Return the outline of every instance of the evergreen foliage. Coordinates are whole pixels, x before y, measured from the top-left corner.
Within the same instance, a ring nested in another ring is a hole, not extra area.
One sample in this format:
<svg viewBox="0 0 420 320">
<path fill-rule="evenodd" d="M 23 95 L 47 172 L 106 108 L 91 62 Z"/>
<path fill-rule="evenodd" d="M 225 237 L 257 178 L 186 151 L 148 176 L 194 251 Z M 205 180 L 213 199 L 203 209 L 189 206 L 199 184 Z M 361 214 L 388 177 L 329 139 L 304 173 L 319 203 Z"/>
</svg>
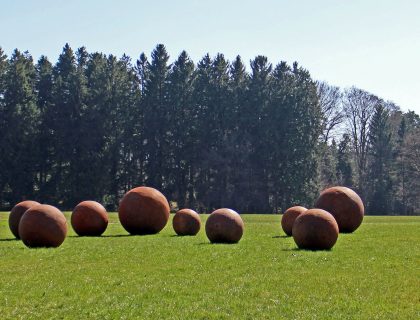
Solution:
<svg viewBox="0 0 420 320">
<path fill-rule="evenodd" d="M 220 207 L 231 207 L 243 213 L 275 213 L 297 204 L 310 207 L 321 189 L 333 185 L 349 186 L 359 192 L 367 205 L 367 212 L 374 214 L 419 213 L 419 116 L 412 112 L 403 113 L 394 105 L 358 88 L 342 89 L 312 79 L 309 72 L 296 63 L 292 65 L 282 62 L 273 66 L 264 55 L 251 60 L 249 72 L 239 55 L 230 63 L 222 53 L 212 57 L 207 54 L 196 65 L 184 50 L 172 63 L 164 45 L 158 44 L 149 57 L 143 52 L 133 66 L 128 56 L 117 57 L 96 52 L 91 54 L 83 47 L 74 51 L 67 43 L 54 66 L 44 55 L 35 65 L 29 53 L 15 50 L 9 58 L 0 50 L 0 208 L 9 208 L 19 201 L 29 198 L 58 205 L 63 209 L 71 209 L 80 201 L 89 199 L 104 203 L 110 209 L 115 209 L 121 196 L 134 186 L 146 185 L 160 189 L 176 206 L 207 212 Z"/>
</svg>

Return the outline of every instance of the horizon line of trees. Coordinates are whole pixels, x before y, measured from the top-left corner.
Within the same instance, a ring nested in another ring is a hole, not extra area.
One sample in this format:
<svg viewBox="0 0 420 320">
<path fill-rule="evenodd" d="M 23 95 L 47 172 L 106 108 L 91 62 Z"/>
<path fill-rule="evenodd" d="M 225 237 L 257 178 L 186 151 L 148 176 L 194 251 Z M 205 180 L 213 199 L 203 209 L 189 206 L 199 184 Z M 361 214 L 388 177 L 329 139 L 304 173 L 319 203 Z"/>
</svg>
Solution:
<svg viewBox="0 0 420 320">
<path fill-rule="evenodd" d="M 311 207 L 322 188 L 335 185 L 349 186 L 361 195 L 368 214 L 420 214 L 420 118 L 414 111 L 403 112 L 394 104 L 355 87 L 344 90 L 312 79 L 309 72 L 296 62 L 290 65 L 283 61 L 273 66 L 264 55 L 255 57 L 247 70 L 240 56 L 229 62 L 221 53 L 212 58 L 207 54 L 196 65 L 184 50 L 171 64 L 165 46 L 158 44 L 149 57 L 142 53 L 134 64 L 126 54 L 119 58 L 98 52 L 90 53 L 83 46 L 74 52 L 67 43 L 54 66 L 44 55 L 35 64 L 30 53 L 14 50 L 9 59 L 0 47 L 0 208 L 9 209 L 20 200 L 31 199 L 54 204 L 63 209 L 71 209 L 81 201 L 89 199 L 101 202 L 110 210 L 115 210 L 123 194 L 134 186 L 145 185 L 161 190 L 174 207 L 189 207 L 204 213 L 220 207 L 230 207 L 244 213 L 278 213 L 295 204 Z"/>
</svg>

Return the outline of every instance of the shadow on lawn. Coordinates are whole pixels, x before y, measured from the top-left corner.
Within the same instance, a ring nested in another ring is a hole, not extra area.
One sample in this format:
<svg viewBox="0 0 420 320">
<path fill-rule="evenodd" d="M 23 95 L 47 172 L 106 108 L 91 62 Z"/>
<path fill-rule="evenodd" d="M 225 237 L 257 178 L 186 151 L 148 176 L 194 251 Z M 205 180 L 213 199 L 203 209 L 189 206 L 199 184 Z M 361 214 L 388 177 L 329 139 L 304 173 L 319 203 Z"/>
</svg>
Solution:
<svg viewBox="0 0 420 320">
<path fill-rule="evenodd" d="M 178 238 L 182 238 L 186 237 L 185 238 L 193 237 L 196 235 L 183 235 L 173 234 L 171 235 L 167 235 L 167 237 L 169 237 L 174 238 L 172 237 Z"/>
<path fill-rule="evenodd" d="M 284 235 L 279 235 L 271 237 L 274 239 L 277 238 L 292 238 L 290 236 Z"/>
<path fill-rule="evenodd" d="M 283 248 L 282 251 L 291 252 L 293 251 L 298 252 L 314 252 L 318 251 L 327 252 L 332 252 L 332 250 L 330 249 L 303 249 L 296 247 L 294 248 Z"/>
<path fill-rule="evenodd" d="M 20 239 L 14 238 L 9 238 L 5 239 L 0 239 L 0 242 L 5 242 L 16 241 L 20 241 Z"/>
<path fill-rule="evenodd" d="M 137 235 L 125 234 L 121 234 L 119 235 L 109 235 L 91 236 L 85 236 L 73 235 L 67 237 L 69 238 L 113 238 L 126 237 L 130 237 L 135 236 Z"/>
<path fill-rule="evenodd" d="M 239 244 L 237 243 L 221 242 L 214 242 L 216 243 L 208 242 L 203 242 L 195 244 L 197 245 L 201 245 L 199 246 L 204 245 L 228 245 L 233 246 Z"/>
</svg>

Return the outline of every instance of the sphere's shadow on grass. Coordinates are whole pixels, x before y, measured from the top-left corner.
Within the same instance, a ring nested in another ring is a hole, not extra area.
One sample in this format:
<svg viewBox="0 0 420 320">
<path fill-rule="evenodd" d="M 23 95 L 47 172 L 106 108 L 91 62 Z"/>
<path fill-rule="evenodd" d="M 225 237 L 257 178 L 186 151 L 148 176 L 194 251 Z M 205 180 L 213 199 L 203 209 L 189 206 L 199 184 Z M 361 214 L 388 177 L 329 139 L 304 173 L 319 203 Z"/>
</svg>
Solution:
<svg viewBox="0 0 420 320">
<path fill-rule="evenodd" d="M 289 252 L 293 251 L 306 252 L 315 252 L 319 251 L 324 252 L 332 252 L 332 249 L 303 249 L 296 247 L 294 248 L 283 248 L 282 251 Z"/>
<path fill-rule="evenodd" d="M 9 238 L 5 239 L 0 239 L 0 242 L 5 242 L 16 241 L 20 241 L 20 239 L 14 238 Z"/>
<path fill-rule="evenodd" d="M 292 238 L 290 236 L 284 235 L 279 235 L 271 237 L 274 239 L 279 238 Z"/>
<path fill-rule="evenodd" d="M 216 245 L 214 246 L 219 245 L 237 245 L 238 243 L 221 242 L 213 242 L 215 243 L 209 242 L 203 242 L 195 244 L 198 245 Z"/>
<path fill-rule="evenodd" d="M 125 234 L 121 234 L 119 235 L 108 235 L 90 236 L 85 236 L 71 235 L 67 237 L 69 238 L 112 238 L 129 237 L 134 237 L 138 235 Z"/>
</svg>

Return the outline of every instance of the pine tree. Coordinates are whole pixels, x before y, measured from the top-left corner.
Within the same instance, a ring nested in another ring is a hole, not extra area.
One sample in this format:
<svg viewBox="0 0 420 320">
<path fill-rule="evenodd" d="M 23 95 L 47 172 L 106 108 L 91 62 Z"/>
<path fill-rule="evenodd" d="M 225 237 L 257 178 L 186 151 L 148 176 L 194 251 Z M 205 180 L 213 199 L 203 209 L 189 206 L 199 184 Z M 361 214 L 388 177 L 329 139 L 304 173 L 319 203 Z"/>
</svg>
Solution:
<svg viewBox="0 0 420 320">
<path fill-rule="evenodd" d="M 368 210 L 372 214 L 385 214 L 390 213 L 393 207 L 391 201 L 392 182 L 391 177 L 392 155 L 391 134 L 389 122 L 389 111 L 385 108 L 383 104 L 378 104 L 375 109 L 370 125 L 369 133 L 370 151 L 371 162 L 370 160 L 369 176 L 367 183 L 369 186 L 370 193 Z"/>
<path fill-rule="evenodd" d="M 338 146 L 337 157 L 337 164 L 336 168 L 337 172 L 336 174 L 337 178 L 337 184 L 351 188 L 353 188 L 353 171 L 352 166 L 351 143 L 351 137 L 347 134 L 343 134 L 342 138 Z"/>
<path fill-rule="evenodd" d="M 51 136 L 49 132 L 48 120 L 53 104 L 52 96 L 53 78 L 52 72 L 53 68 L 47 57 L 41 56 L 36 66 L 36 82 L 35 86 L 37 95 L 37 104 L 40 114 L 40 120 L 39 133 L 36 145 L 38 146 L 37 158 L 39 159 L 37 164 L 38 170 L 37 181 L 36 183 L 40 192 L 39 193 L 39 200 L 44 201 L 48 198 L 48 182 L 53 163 L 52 164 L 53 159 L 51 157 Z"/>
<path fill-rule="evenodd" d="M 66 43 L 53 71 L 54 82 L 53 89 L 53 108 L 49 117 L 48 125 L 52 133 L 52 152 L 54 156 L 54 165 L 51 178 L 48 189 L 51 191 L 50 195 L 55 199 L 60 199 L 59 204 L 65 207 L 73 207 L 84 197 L 79 193 L 80 185 L 83 181 L 83 176 L 87 174 L 83 168 L 83 156 L 86 150 L 82 150 L 82 140 L 86 137 L 81 134 L 81 118 L 85 108 L 86 86 L 84 73 L 85 63 L 79 52 L 78 57 L 78 64 L 72 49 Z"/>
<path fill-rule="evenodd" d="M 0 46 L 0 132 L 4 133 L 7 127 L 6 118 L 6 113 L 4 97 L 6 80 L 6 74 L 8 63 L 7 57 Z M 4 208 L 3 199 L 4 199 L 3 192 L 5 188 L 6 184 L 6 173 L 2 165 L 0 164 L 1 169 L 0 172 L 0 208 Z M 2 138 L 0 136 L 0 142 L 2 142 Z M 0 155 L 0 160 L 2 159 L 2 155 Z M 1 149 L 1 144 L 0 147 Z"/>
<path fill-rule="evenodd" d="M 250 153 L 250 140 L 245 133 L 247 117 L 247 98 L 249 87 L 249 76 L 247 72 L 240 56 L 237 56 L 230 66 L 230 80 L 229 84 L 230 96 L 230 106 L 232 114 L 230 126 L 231 128 L 231 143 L 232 149 L 230 157 L 231 183 L 232 189 L 229 201 L 234 208 L 243 211 L 247 209 L 244 205 L 247 201 L 248 195 L 246 192 L 249 188 L 248 183 L 248 173 L 250 169 L 249 163 Z"/>
<path fill-rule="evenodd" d="M 143 104 L 144 120 L 146 125 L 144 131 L 145 144 L 144 148 L 146 155 L 146 167 L 147 185 L 157 188 L 166 192 L 168 171 L 167 156 L 169 145 L 168 143 L 170 132 L 168 132 L 169 119 L 168 92 L 168 74 L 170 67 L 168 64 L 169 56 L 164 46 L 160 43 L 152 52 L 152 60 L 148 68 L 148 78 L 144 84 L 143 95 L 144 93 Z"/>
<path fill-rule="evenodd" d="M 195 145 L 195 137 L 197 133 L 196 112 L 193 102 L 193 90 L 195 75 L 195 65 L 184 50 L 173 64 L 168 77 L 168 102 L 170 110 L 171 108 L 168 129 L 170 130 L 169 141 L 170 150 L 169 155 L 170 167 L 168 180 L 169 184 L 168 188 L 168 192 L 176 198 L 179 207 L 195 207 L 194 186 L 194 165 L 197 155 L 194 151 Z"/>
<path fill-rule="evenodd" d="M 270 100 L 270 85 L 272 66 L 268 61 L 267 57 L 261 56 L 257 56 L 251 63 L 251 73 L 249 85 L 248 104 L 246 111 L 248 115 L 244 124 L 245 128 L 245 134 L 250 142 L 250 155 L 249 159 L 250 167 L 248 179 L 248 189 L 246 193 L 249 195 L 247 200 L 246 207 L 246 212 L 270 212 L 268 182 L 268 176 L 263 163 L 266 163 L 271 148 L 268 139 L 267 122 L 270 118 L 268 111 Z"/>
<path fill-rule="evenodd" d="M 35 70 L 32 58 L 27 52 L 23 53 L 16 49 L 13 53 L 6 69 L 6 73 L 4 79 L 4 84 L 2 113 L 2 134 L 0 138 L 0 155 L 1 171 L 5 173 L 4 182 L 8 187 L 8 193 L 3 196 L 10 205 L 15 203 L 20 200 L 28 198 L 32 198 L 34 194 L 35 164 L 39 159 L 36 158 L 35 138 L 37 134 L 39 115 L 36 105 L 36 100 L 34 88 L 35 82 Z"/>
</svg>

